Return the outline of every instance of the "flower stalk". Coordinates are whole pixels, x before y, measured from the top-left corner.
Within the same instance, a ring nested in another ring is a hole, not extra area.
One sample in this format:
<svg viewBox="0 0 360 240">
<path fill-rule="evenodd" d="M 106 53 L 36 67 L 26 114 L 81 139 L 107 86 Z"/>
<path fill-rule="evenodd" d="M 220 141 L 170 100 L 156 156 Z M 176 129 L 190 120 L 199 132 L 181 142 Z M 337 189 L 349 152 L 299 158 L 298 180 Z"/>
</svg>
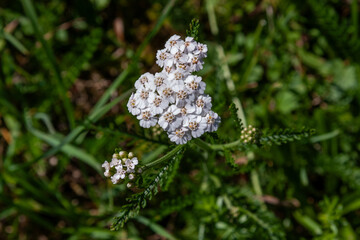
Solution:
<svg viewBox="0 0 360 240">
<path fill-rule="evenodd" d="M 167 153 L 167 154 L 156 160 L 146 164 L 144 166 L 142 169 L 143 170 L 145 170 L 161 163 L 168 160 L 178 153 L 180 151 L 185 148 L 186 144 L 182 144 L 184 145 L 178 145 L 173 149 Z"/>
<path fill-rule="evenodd" d="M 193 142 L 200 147 L 206 150 L 219 151 L 225 150 L 227 149 L 231 149 L 238 146 L 243 143 L 239 140 L 241 139 L 228 143 L 224 144 L 211 144 L 204 141 L 198 138 L 196 139 L 194 139 Z"/>
</svg>

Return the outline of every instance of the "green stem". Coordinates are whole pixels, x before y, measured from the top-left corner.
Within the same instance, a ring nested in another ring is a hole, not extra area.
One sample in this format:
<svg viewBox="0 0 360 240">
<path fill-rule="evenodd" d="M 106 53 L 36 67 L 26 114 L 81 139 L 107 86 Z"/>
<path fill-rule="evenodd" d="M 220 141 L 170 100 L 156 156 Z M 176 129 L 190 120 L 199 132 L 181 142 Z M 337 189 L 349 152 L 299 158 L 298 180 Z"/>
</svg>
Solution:
<svg viewBox="0 0 360 240">
<path fill-rule="evenodd" d="M 206 150 L 221 151 L 221 150 L 230 149 L 238 146 L 242 143 L 241 142 L 240 140 L 236 140 L 236 141 L 224 144 L 210 144 L 198 138 L 197 138 L 192 141 L 200 147 Z"/>
<path fill-rule="evenodd" d="M 199 146 L 201 148 L 208 151 L 212 151 L 213 150 L 211 146 L 212 145 L 204 141 L 199 138 L 196 138 L 192 140 L 192 142 Z"/>
<path fill-rule="evenodd" d="M 184 145 L 179 145 L 173 149 L 172 150 L 162 157 L 152 162 L 145 164 L 145 167 L 144 165 L 143 170 L 145 170 L 156 165 L 161 163 L 167 160 L 168 160 L 175 155 L 184 148 L 185 148 L 186 144 L 182 144 Z"/>
<path fill-rule="evenodd" d="M 255 194 L 258 196 L 263 196 L 259 178 L 258 173 L 255 168 L 251 172 L 251 180 Z"/>
</svg>

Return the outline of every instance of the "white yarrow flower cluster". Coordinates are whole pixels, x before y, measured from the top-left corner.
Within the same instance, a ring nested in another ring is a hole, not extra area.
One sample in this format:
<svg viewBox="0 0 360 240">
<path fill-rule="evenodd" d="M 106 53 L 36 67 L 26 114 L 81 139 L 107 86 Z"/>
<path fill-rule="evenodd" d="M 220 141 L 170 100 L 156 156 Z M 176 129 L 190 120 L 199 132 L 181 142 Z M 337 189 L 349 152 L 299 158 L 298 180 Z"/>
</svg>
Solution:
<svg viewBox="0 0 360 240">
<path fill-rule="evenodd" d="M 127 105 L 130 112 L 140 120 L 140 127 L 149 128 L 158 124 L 168 133 L 169 139 L 177 144 L 184 144 L 193 138 L 199 137 L 205 132 L 211 132 L 216 131 L 220 122 L 220 118 L 217 113 L 211 111 L 212 104 L 210 95 L 204 94 L 206 84 L 200 76 L 192 75 L 193 72 L 201 70 L 204 64 L 203 60 L 207 55 L 207 45 L 196 42 L 192 37 L 186 37 L 185 41 L 181 39 L 179 35 L 173 35 L 166 43 L 164 49 L 158 50 L 156 63 L 164 69 L 161 72 L 153 74 L 149 73 L 142 74 L 135 84 L 136 92 L 132 94 Z"/>
<path fill-rule="evenodd" d="M 135 178 L 135 174 L 137 166 L 139 162 L 132 152 L 128 153 L 124 151 L 120 151 L 119 153 L 114 153 L 110 162 L 106 161 L 102 164 L 102 166 L 105 170 L 104 172 L 104 176 L 109 177 L 110 177 L 113 184 L 116 184 L 123 180 L 127 179 L 132 180 Z M 131 186 L 131 184 L 128 183 L 128 186 Z M 141 171 L 139 168 L 138 172 Z"/>
</svg>

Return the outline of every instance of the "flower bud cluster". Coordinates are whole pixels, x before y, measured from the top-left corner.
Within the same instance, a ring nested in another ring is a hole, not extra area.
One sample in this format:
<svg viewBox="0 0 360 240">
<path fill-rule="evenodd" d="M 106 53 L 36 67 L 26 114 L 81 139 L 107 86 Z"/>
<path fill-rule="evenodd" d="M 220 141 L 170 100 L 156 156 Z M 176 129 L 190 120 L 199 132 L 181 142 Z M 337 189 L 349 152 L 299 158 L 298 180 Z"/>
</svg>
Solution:
<svg viewBox="0 0 360 240">
<path fill-rule="evenodd" d="M 166 131 L 171 141 L 177 144 L 184 144 L 191 139 L 199 137 L 205 132 L 211 132 L 216 131 L 220 122 L 220 118 L 217 113 L 211 111 L 212 104 L 210 95 L 203 94 L 206 87 L 200 76 L 192 75 L 193 72 L 203 69 L 203 60 L 207 55 L 207 45 L 196 42 L 192 37 L 186 37 L 185 41 L 181 39 L 179 35 L 173 35 L 166 43 L 164 49 L 158 50 L 156 63 L 164 69 L 162 71 L 154 74 L 148 73 L 142 74 L 135 84 L 136 92 L 132 94 L 127 105 L 130 112 L 140 120 L 140 127 L 149 128 L 158 124 Z"/>
<path fill-rule="evenodd" d="M 241 134 L 240 139 L 245 143 L 255 143 L 256 141 L 257 130 L 256 128 L 249 125 L 248 127 L 244 128 L 241 132 Z"/>
<path fill-rule="evenodd" d="M 115 153 L 113 154 L 112 159 L 110 162 L 106 161 L 102 164 L 102 166 L 105 170 L 104 172 L 104 176 L 109 177 L 110 177 L 113 184 L 116 184 L 122 180 L 123 180 L 127 179 L 132 180 L 135 178 L 135 174 L 138 163 L 139 163 L 137 157 L 134 157 L 134 155 L 132 152 L 128 153 L 124 151 L 119 151 L 121 152 Z M 139 168 L 138 172 L 141 171 Z M 129 185 L 127 186 L 131 186 L 131 184 Z"/>
</svg>

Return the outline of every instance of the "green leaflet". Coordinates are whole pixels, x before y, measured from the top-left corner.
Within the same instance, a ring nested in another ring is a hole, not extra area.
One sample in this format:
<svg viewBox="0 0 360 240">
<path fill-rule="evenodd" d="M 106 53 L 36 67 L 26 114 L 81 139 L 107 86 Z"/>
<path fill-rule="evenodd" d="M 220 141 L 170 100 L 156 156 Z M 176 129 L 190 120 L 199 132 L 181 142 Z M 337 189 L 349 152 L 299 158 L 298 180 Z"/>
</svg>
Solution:
<svg viewBox="0 0 360 240">
<path fill-rule="evenodd" d="M 165 229 L 161 226 L 162 225 L 157 224 L 149 219 L 141 216 L 137 216 L 136 219 L 136 220 L 145 225 L 151 228 L 153 231 L 161 236 L 166 237 L 166 239 L 175 240 L 177 239 L 172 235 Z"/>
</svg>

